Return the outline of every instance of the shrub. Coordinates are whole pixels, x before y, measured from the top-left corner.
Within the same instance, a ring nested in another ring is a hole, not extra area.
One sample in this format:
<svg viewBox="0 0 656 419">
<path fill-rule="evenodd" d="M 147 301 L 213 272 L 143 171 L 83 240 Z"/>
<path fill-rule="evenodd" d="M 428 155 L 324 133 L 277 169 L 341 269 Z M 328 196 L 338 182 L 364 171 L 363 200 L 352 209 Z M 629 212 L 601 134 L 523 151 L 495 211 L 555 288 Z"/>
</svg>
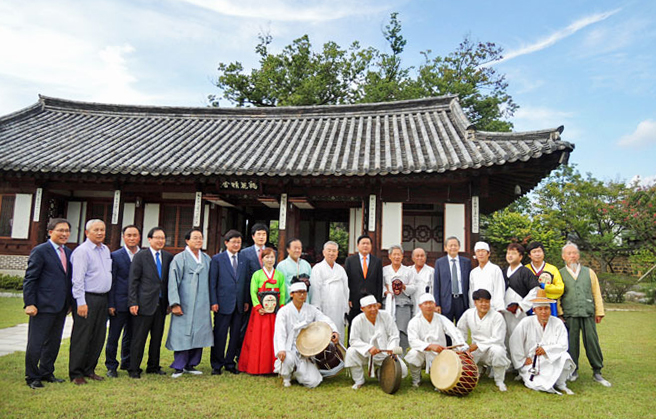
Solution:
<svg viewBox="0 0 656 419">
<path fill-rule="evenodd" d="M 637 283 L 638 278 L 632 276 L 608 273 L 601 273 L 598 274 L 602 295 L 605 301 L 613 303 L 620 303 L 624 302 L 624 297 L 625 293 L 631 290 Z"/>
<path fill-rule="evenodd" d="M 15 290 L 22 290 L 23 286 L 23 277 L 16 275 L 10 275 L 0 274 L 0 289 Z"/>
<path fill-rule="evenodd" d="M 656 263 L 656 253 L 648 249 L 644 248 L 637 251 L 629 257 L 629 261 L 634 274 L 639 277 L 648 272 L 650 273 L 643 279 L 643 282 L 656 282 L 656 268 L 652 269 Z"/>
</svg>

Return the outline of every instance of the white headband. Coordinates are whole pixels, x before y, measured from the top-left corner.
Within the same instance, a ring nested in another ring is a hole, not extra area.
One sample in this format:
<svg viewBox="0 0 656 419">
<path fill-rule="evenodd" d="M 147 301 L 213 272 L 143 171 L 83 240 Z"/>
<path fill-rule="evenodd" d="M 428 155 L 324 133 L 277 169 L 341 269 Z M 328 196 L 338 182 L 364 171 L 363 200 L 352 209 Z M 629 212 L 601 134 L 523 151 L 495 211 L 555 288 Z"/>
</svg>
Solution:
<svg viewBox="0 0 656 419">
<path fill-rule="evenodd" d="M 307 287 L 305 283 L 303 282 L 296 282 L 296 283 L 290 285 L 289 292 L 290 294 L 294 292 L 301 291 L 307 291 Z"/>
<path fill-rule="evenodd" d="M 369 305 L 376 304 L 377 304 L 377 301 L 375 297 L 371 295 L 369 295 L 360 299 L 360 305 L 361 307 L 365 307 Z"/>
<path fill-rule="evenodd" d="M 490 252 L 490 248 L 488 243 L 480 241 L 475 244 L 474 251 L 481 250 L 485 250 L 489 252 Z"/>
<path fill-rule="evenodd" d="M 435 299 L 433 295 L 428 293 L 424 293 L 419 297 L 418 304 L 420 305 L 426 302 L 430 301 L 435 302 Z"/>
</svg>

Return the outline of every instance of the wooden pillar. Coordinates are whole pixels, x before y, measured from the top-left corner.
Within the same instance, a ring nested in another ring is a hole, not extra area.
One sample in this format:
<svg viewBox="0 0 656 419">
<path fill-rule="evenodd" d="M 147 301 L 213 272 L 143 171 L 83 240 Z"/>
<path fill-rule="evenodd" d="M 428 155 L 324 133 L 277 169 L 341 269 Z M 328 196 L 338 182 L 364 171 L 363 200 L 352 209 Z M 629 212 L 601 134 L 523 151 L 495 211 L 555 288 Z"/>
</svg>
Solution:
<svg viewBox="0 0 656 419">
<path fill-rule="evenodd" d="M 470 189 L 471 190 L 470 197 L 466 204 L 466 215 L 467 219 L 466 228 L 467 236 L 469 240 L 468 251 L 471 257 L 474 253 L 473 249 L 476 242 L 480 240 L 480 225 L 479 227 L 480 205 L 479 196 L 481 192 L 482 183 L 480 178 L 476 178 L 471 184 Z"/>
<path fill-rule="evenodd" d="M 135 208 L 134 219 L 133 223 L 137 226 L 142 233 L 142 237 L 146 236 L 148 232 L 143 230 L 144 218 L 144 205 L 142 197 L 136 197 L 135 202 Z"/>
<path fill-rule="evenodd" d="M 316 250 L 317 247 L 316 238 L 316 225 L 315 218 L 312 214 L 309 218 L 309 229 L 308 240 L 305 244 L 306 251 L 309 246 L 313 246 Z M 299 224 L 300 226 L 300 221 Z"/>
<path fill-rule="evenodd" d="M 284 253 L 285 245 L 288 237 L 288 213 L 291 208 L 287 198 L 287 194 L 283 193 L 280 198 L 279 221 L 278 228 L 279 226 L 277 249 L 278 247 L 277 257 L 279 262 L 285 259 Z"/>
<path fill-rule="evenodd" d="M 45 189 L 45 187 L 38 187 L 35 192 L 33 202 L 32 220 L 28 237 L 31 243 L 31 247 L 35 247 L 37 244 L 42 243 L 46 240 L 47 233 L 48 213 L 48 193 Z"/>
<path fill-rule="evenodd" d="M 223 243 L 223 238 L 224 233 L 221 229 L 222 213 L 222 207 L 213 203 L 210 206 L 208 222 L 209 222 L 208 231 L 208 243 L 207 252 L 213 255 L 219 252 Z"/>
<path fill-rule="evenodd" d="M 382 222 L 381 224 L 382 216 L 382 204 L 379 195 L 372 194 L 368 195 L 366 203 L 367 207 L 367 215 L 365 220 L 364 220 L 367 233 L 371 238 L 372 242 L 372 253 L 379 258 L 381 254 L 382 236 L 381 231 Z"/>
<path fill-rule="evenodd" d="M 120 188 L 117 188 L 114 192 L 114 196 L 112 206 L 112 212 L 109 226 L 107 226 L 107 235 L 109 239 L 108 246 L 111 250 L 115 250 L 120 247 L 121 239 L 121 234 L 124 200 Z"/>
</svg>

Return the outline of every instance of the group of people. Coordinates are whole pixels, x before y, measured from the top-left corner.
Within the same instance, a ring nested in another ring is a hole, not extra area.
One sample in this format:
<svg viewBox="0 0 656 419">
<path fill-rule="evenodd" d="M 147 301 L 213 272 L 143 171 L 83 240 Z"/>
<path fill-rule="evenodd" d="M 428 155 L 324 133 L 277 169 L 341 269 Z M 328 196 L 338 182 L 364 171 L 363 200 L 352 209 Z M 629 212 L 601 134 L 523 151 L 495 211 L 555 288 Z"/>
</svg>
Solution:
<svg viewBox="0 0 656 419">
<path fill-rule="evenodd" d="M 53 374 L 67 313 L 74 313 L 70 348 L 69 379 L 77 385 L 105 379 L 95 372 L 104 345 L 107 377 L 115 378 L 124 369 L 133 380 L 141 378 L 145 345 L 150 336 L 145 374 L 165 375 L 159 360 L 166 316 L 172 315 L 165 347 L 174 352 L 171 377 L 203 374 L 198 369 L 204 348 L 211 347 L 212 374 L 279 374 L 287 388 L 293 380 L 309 388 L 317 387 L 328 373 L 300 353 L 295 343 L 300 332 L 316 320 L 328 324 L 332 344 L 346 347 L 343 366 L 350 369 L 354 390 L 365 384 L 365 368 L 372 377 L 387 356 L 399 353 L 404 378 L 410 369 L 413 386 L 420 386 L 422 368 L 429 369 L 433 359 L 447 347 L 466 352 L 483 368 L 487 368 L 501 391 L 505 391 L 505 371 L 515 369 L 528 388 L 572 394 L 565 383 L 578 377 L 579 334 L 583 334 L 584 345 L 597 382 L 611 386 L 600 374 L 603 360 L 595 326 L 605 316 L 598 281 L 593 271 L 580 265 L 578 248 L 569 242 L 562 250 L 566 266 L 560 270 L 544 262 L 544 247 L 532 242 L 527 249 L 531 263 L 522 267 L 523 247 L 515 243 L 508 246 L 506 257 L 509 267 L 504 270 L 489 261 L 490 247 L 482 241 L 474 246 L 478 266 L 472 270 L 471 259 L 459 255 L 460 243 L 454 236 L 444 242 L 447 255 L 437 260 L 434 269 L 426 264 L 426 252 L 419 247 L 412 252 L 413 266 L 403 266 L 403 247 L 390 246 L 388 267 L 372 253 L 372 239 L 365 234 L 357 239 L 357 253 L 347 257 L 343 267 L 337 262 L 338 244 L 329 240 L 323 247 L 323 260 L 313 266 L 302 258 L 302 242 L 293 238 L 286 243 L 287 257 L 276 265 L 277 251 L 267 246 L 269 229 L 262 223 L 251 228 L 252 247 L 242 248 L 242 233 L 232 229 L 223 236 L 225 250 L 211 257 L 203 252 L 203 232 L 193 228 L 185 235 L 186 249 L 174 256 L 165 250 L 166 232 L 161 226 L 147 231 L 148 248 L 140 248 L 141 232 L 134 224 L 122 229 L 123 247 L 111 253 L 105 244 L 105 223 L 99 219 L 89 220 L 85 227 L 86 241 L 71 252 L 66 246 L 70 233 L 70 222 L 57 218 L 48 223 L 48 241 L 32 249 L 24 282 L 25 313 L 30 315 L 25 375 L 28 386 L 39 389 L 46 382 L 64 382 Z"/>
</svg>

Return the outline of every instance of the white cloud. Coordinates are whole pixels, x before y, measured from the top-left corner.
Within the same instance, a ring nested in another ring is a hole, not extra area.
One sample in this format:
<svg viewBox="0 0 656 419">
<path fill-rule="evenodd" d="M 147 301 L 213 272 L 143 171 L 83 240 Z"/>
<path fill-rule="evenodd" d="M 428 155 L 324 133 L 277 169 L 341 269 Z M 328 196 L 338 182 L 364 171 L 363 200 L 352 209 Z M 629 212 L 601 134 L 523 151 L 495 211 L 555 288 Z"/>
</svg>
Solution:
<svg viewBox="0 0 656 419">
<path fill-rule="evenodd" d="M 630 16 L 622 20 L 616 20 L 614 24 L 610 24 L 596 27 L 589 30 L 582 39 L 581 48 L 577 49 L 576 54 L 580 57 L 585 57 L 603 55 L 627 49 L 636 44 L 646 43 L 651 44 L 650 38 L 653 38 L 655 33 L 652 21 L 643 16 Z"/>
<path fill-rule="evenodd" d="M 389 4 L 367 0 L 354 1 L 350 0 L 247 0 L 236 1 L 224 0 L 182 0 L 191 4 L 225 15 L 243 18 L 249 18 L 264 19 L 276 21 L 295 21 L 318 22 L 334 20 L 356 15 L 362 15 L 380 12 L 389 9 Z"/>
<path fill-rule="evenodd" d="M 656 144 L 656 120 L 648 119 L 639 123 L 637 127 L 633 133 L 622 136 L 618 142 L 619 145 L 625 147 L 635 147 L 646 146 Z"/>
<path fill-rule="evenodd" d="M 574 113 L 545 107 L 528 105 L 520 107 L 515 113 L 513 120 L 515 127 L 518 131 L 525 130 L 543 129 L 557 127 L 564 124 L 565 120 L 570 120 L 574 115 Z"/>
<path fill-rule="evenodd" d="M 616 9 L 607 12 L 599 13 L 581 18 L 564 28 L 557 30 L 545 38 L 539 40 L 531 44 L 523 46 L 517 49 L 506 52 L 503 59 L 492 64 L 495 64 L 515 58 L 524 55 L 533 53 L 545 49 L 587 27 L 588 26 L 604 20 L 619 12 L 622 9 Z"/>
<path fill-rule="evenodd" d="M 639 175 L 636 175 L 631 178 L 629 182 L 627 182 L 627 185 L 631 186 L 637 183 L 640 186 L 644 187 L 648 187 L 654 184 L 656 184 L 656 175 L 647 176 L 643 177 Z"/>
<path fill-rule="evenodd" d="M 514 130 L 519 132 L 556 128 L 562 125 L 565 128 L 562 136 L 564 140 L 576 143 L 584 141 L 584 137 L 585 131 L 581 128 L 576 119 L 577 115 L 573 112 L 541 106 L 522 105 L 515 113 L 512 119 L 514 126 Z"/>
<path fill-rule="evenodd" d="M 135 63 L 127 59 L 137 51 L 130 43 L 114 44 L 120 37 L 102 30 L 103 24 L 90 18 L 87 11 L 64 3 L 55 5 L 48 2 L 15 3 L 12 7 L 0 7 L 0 54 L 3 58 L 3 64 L 0 68 L 0 84 L 8 84 L 14 91 L 20 86 L 22 91 L 31 90 L 30 98 L 33 104 L 38 93 L 50 96 L 61 96 L 70 99 L 128 103 L 144 103 L 153 97 L 137 89 L 138 78 L 133 67 Z M 17 93 L 10 92 L 9 97 L 0 98 L 0 114 L 16 110 L 16 104 L 13 100 Z M 98 2 L 96 12 L 108 6 Z"/>
</svg>

